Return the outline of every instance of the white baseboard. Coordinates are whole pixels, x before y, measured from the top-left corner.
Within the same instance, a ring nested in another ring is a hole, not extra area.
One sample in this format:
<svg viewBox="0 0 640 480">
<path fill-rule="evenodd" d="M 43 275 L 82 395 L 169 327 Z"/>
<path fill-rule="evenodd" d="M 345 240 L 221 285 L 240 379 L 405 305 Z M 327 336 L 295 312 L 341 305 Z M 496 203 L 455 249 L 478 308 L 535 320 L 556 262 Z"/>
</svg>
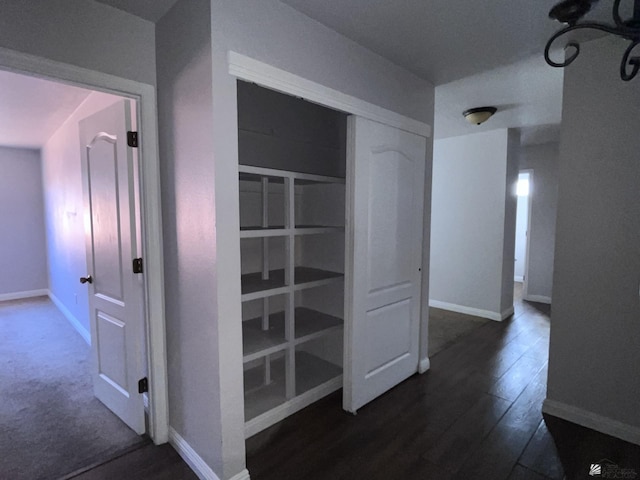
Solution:
<svg viewBox="0 0 640 480">
<path fill-rule="evenodd" d="M 523 296 L 524 300 L 529 301 L 540 303 L 551 304 L 551 297 L 538 295 L 527 295 Z"/>
<path fill-rule="evenodd" d="M 501 321 L 506 319 L 515 314 L 514 306 L 512 305 L 501 313 Z"/>
<path fill-rule="evenodd" d="M 169 427 L 169 442 L 181 457 L 185 461 L 198 477 L 201 480 L 220 480 L 215 473 L 209 466 L 195 451 L 182 436 L 175 431 L 173 427 Z"/>
<path fill-rule="evenodd" d="M 221 480 L 209 466 L 188 443 L 173 427 L 169 427 L 169 442 L 181 457 L 201 480 Z M 228 480 L 250 480 L 249 471 L 245 469 Z"/>
<path fill-rule="evenodd" d="M 500 321 L 504 320 L 504 312 L 502 313 L 494 312 L 460 305 L 429 299 L 429 306 L 432 307 L 464 314 L 490 319 L 496 321 Z M 513 312 L 513 307 L 511 310 L 511 315 Z"/>
<path fill-rule="evenodd" d="M 640 446 L 640 428 L 632 426 L 598 414 L 584 410 L 580 408 L 547 398 L 543 403 L 542 411 L 547 414 L 552 415 L 597 431 L 626 441 Z"/>
<path fill-rule="evenodd" d="M 47 296 L 49 292 L 48 289 L 37 289 L 39 290 L 24 291 L 4 294 L 0 294 L 0 301 L 5 301 L 23 299 L 42 296 Z"/>
<path fill-rule="evenodd" d="M 422 374 L 426 372 L 430 369 L 430 360 L 427 356 L 426 358 L 424 358 L 419 361 L 419 366 L 418 371 L 421 375 Z"/>
<path fill-rule="evenodd" d="M 250 476 L 248 470 L 246 470 L 246 469 L 232 477 L 230 480 L 250 480 Z"/>
<path fill-rule="evenodd" d="M 87 343 L 87 344 L 91 345 L 91 338 L 90 333 L 79 321 L 66 307 L 53 293 L 49 291 L 48 294 L 50 299 L 67 319 L 75 330 L 78 332 Z"/>
<path fill-rule="evenodd" d="M 514 282 L 520 282 L 520 283 L 524 282 L 524 276 L 520 276 L 514 275 Z"/>
</svg>

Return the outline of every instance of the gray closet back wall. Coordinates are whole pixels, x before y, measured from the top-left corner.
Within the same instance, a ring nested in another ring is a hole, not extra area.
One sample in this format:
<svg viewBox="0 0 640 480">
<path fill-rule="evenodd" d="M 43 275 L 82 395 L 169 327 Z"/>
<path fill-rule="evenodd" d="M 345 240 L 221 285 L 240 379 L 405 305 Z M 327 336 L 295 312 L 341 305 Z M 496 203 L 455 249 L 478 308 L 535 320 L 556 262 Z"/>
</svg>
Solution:
<svg viewBox="0 0 640 480">
<path fill-rule="evenodd" d="M 305 173 L 345 178 L 346 160 L 346 133 L 347 115 L 288 95 L 283 94 L 246 82 L 238 81 L 237 95 L 238 99 L 239 164 L 296 171 Z"/>
</svg>

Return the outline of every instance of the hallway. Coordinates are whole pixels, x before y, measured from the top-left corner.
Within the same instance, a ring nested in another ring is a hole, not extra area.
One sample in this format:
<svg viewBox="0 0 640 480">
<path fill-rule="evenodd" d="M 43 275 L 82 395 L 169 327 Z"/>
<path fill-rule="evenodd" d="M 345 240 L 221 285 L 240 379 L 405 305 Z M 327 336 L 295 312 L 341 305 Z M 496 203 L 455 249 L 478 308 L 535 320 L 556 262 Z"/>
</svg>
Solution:
<svg viewBox="0 0 640 480">
<path fill-rule="evenodd" d="M 640 478 L 640 447 L 552 417 L 542 418 L 541 407 L 546 391 L 546 372 L 549 331 L 549 306 L 521 301 L 516 284 L 515 316 L 503 322 L 487 322 L 431 358 L 431 370 L 424 375 L 415 375 L 352 416 L 341 409 L 341 392 L 337 392 L 253 437 L 247 441 L 247 461 L 252 480 L 393 480 L 398 479 L 433 480 L 578 480 L 594 478 L 588 475 L 590 464 L 606 459 Z M 197 478 L 171 447 L 147 444 L 93 469 L 70 478 L 77 480 L 184 480 Z"/>
</svg>

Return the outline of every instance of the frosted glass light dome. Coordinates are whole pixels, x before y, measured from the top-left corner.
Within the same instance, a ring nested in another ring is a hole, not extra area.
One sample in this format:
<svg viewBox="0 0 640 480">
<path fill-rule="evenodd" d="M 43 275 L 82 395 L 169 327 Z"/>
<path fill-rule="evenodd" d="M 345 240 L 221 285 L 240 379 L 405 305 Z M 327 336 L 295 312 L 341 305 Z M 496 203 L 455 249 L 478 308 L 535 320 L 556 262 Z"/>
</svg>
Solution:
<svg viewBox="0 0 640 480">
<path fill-rule="evenodd" d="M 473 108 L 465 111 L 463 114 L 466 120 L 473 124 L 479 125 L 483 123 L 491 117 L 497 110 L 495 107 L 479 107 L 477 108 Z"/>
</svg>

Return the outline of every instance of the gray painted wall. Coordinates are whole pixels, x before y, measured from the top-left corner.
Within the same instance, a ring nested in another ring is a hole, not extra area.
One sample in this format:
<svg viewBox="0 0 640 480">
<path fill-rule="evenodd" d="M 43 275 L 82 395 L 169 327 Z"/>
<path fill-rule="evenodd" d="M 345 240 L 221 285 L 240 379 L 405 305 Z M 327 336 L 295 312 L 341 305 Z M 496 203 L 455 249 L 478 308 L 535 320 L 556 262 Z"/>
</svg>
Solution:
<svg viewBox="0 0 640 480">
<path fill-rule="evenodd" d="M 118 101 L 120 97 L 93 91 L 49 139 L 42 148 L 42 182 L 44 194 L 48 265 L 48 279 L 50 292 L 86 330 L 87 336 L 90 335 L 88 289 L 79 283 L 79 278 L 87 274 L 85 235 L 83 189 L 81 170 L 81 153 L 78 121 Z"/>
<path fill-rule="evenodd" d="M 539 300 L 544 297 L 550 300 L 552 292 L 558 192 L 558 162 L 559 146 L 557 142 L 543 144 L 522 146 L 519 152 L 519 170 L 533 169 L 533 187 L 531 193 L 531 219 L 529 245 L 528 286 L 527 297 Z"/>
<path fill-rule="evenodd" d="M 150 84 L 155 84 L 154 24 L 98 2 L 83 0 L 3 0 L 1 4 L 0 27 L 0 47 L 6 48 Z"/>
<path fill-rule="evenodd" d="M 493 313 L 499 316 L 508 302 L 508 291 L 503 296 L 503 278 L 510 273 L 510 286 L 508 290 L 513 291 L 513 251 L 515 240 L 515 195 L 507 194 L 507 184 L 514 182 L 517 175 L 517 167 L 506 160 L 512 157 L 511 152 L 514 134 L 505 129 L 437 140 L 434 144 L 431 238 L 430 300 Z M 505 238 L 505 228 L 512 228 L 509 233 Z"/>
<path fill-rule="evenodd" d="M 168 357 L 170 424 L 219 476 L 222 472 L 219 368 L 216 307 L 217 258 L 214 189 L 214 161 L 212 141 L 212 100 L 210 2 L 206 0 L 181 0 L 156 25 L 158 80 L 158 102 L 163 224 L 167 347 Z M 242 387 L 241 374 L 235 379 Z"/>
<path fill-rule="evenodd" d="M 518 167 L 519 133 L 514 129 L 509 129 L 507 135 L 507 146 L 504 185 L 503 183 L 504 205 L 503 248 L 502 255 L 502 269 L 500 313 L 503 317 L 509 314 L 513 307 L 514 279 L 515 237 L 517 206 L 517 197 L 516 193 L 518 172 Z"/>
<path fill-rule="evenodd" d="M 0 295 L 47 289 L 47 261 L 45 243 L 44 212 L 40 151 L 36 150 L 0 147 L 0 211 Z"/>
<path fill-rule="evenodd" d="M 638 80 L 623 82 L 619 76 L 619 62 L 627 42 L 607 38 L 582 45 L 580 58 L 565 70 L 563 117 L 560 146 L 558 215 L 557 223 L 548 385 L 547 398 L 585 412 L 621 422 L 635 430 L 635 439 L 640 438 L 640 376 L 637 369 L 640 364 L 640 314 L 639 287 L 640 257 L 640 203 L 637 198 L 640 181 L 640 91 Z"/>
<path fill-rule="evenodd" d="M 275 0 L 238 0 L 234 1 L 212 0 L 213 30 L 215 50 L 226 57 L 226 50 L 232 50 L 335 89 L 424 122 L 431 124 L 434 98 L 434 86 L 286 5 Z"/>
</svg>

